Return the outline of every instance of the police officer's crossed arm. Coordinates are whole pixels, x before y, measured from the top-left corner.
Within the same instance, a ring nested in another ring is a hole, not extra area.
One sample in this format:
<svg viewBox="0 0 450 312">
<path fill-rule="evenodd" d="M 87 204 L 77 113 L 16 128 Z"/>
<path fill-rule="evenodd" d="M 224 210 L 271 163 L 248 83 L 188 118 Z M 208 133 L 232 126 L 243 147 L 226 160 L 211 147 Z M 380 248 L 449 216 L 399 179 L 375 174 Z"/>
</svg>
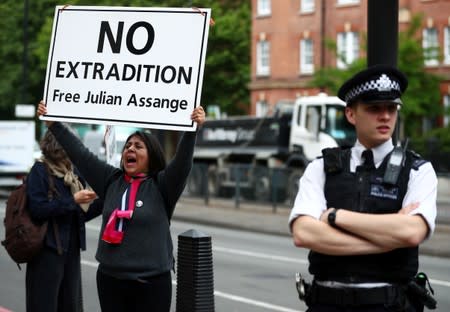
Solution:
<svg viewBox="0 0 450 312">
<path fill-rule="evenodd" d="M 355 235 L 335 228 L 322 221 L 309 216 L 304 215 L 295 219 L 292 224 L 292 231 L 294 243 L 297 247 L 305 248 L 328 255 L 357 255 L 379 253 L 385 252 L 390 250 L 361 237 Z"/>
<path fill-rule="evenodd" d="M 429 229 L 423 218 L 419 215 L 408 215 L 408 213 L 418 207 L 417 203 L 404 207 L 398 214 L 385 214 L 379 215 L 354 212 L 343 209 L 336 210 L 336 228 L 328 224 L 328 214 L 334 209 L 331 208 L 325 211 L 319 220 L 309 216 L 300 216 L 293 222 L 292 227 L 294 242 L 296 246 L 310 249 L 324 254 L 343 255 L 351 255 L 377 253 L 385 252 L 397 248 L 416 246 L 420 244 L 425 238 Z"/>
<path fill-rule="evenodd" d="M 420 244 L 434 229 L 434 222 L 436 211 L 437 177 L 430 163 L 426 163 L 416 170 L 412 170 L 408 186 L 408 190 L 403 202 L 404 206 L 398 213 L 384 214 L 371 214 L 354 212 L 342 209 L 337 210 L 336 214 L 335 223 L 337 228 L 365 239 L 383 248 L 392 249 L 407 247 L 414 247 Z M 328 214 L 332 211 L 329 209 L 322 214 L 320 219 L 324 222 L 328 223 Z"/>
<path fill-rule="evenodd" d="M 333 255 L 350 255 L 380 253 L 403 247 L 416 246 L 422 242 L 430 231 L 430 227 L 422 216 L 420 212 L 434 209 L 436 186 L 436 180 L 432 170 L 425 170 L 425 165 L 418 172 L 410 184 L 406 202 L 413 202 L 404 206 L 398 213 L 384 214 L 373 214 L 353 212 L 345 209 L 336 210 L 335 227 L 328 224 L 328 214 L 332 211 L 331 207 L 327 207 L 323 192 L 324 176 L 320 176 L 323 166 L 320 160 L 309 165 L 301 181 L 297 205 L 299 209 L 295 219 L 291 221 L 291 229 L 295 245 L 322 253 Z M 413 181 L 423 181 L 424 179 L 428 181 L 428 190 L 424 189 L 422 185 Z"/>
<path fill-rule="evenodd" d="M 336 219 L 335 223 L 338 228 L 353 234 L 369 241 L 387 250 L 406 247 L 413 247 L 419 245 L 425 238 L 428 232 L 428 228 L 427 224 L 421 215 L 409 215 L 409 213 L 419 207 L 419 203 L 414 203 L 402 208 L 399 213 L 393 214 L 371 214 L 354 212 L 342 209 L 336 211 Z M 328 209 L 321 217 L 322 221 L 328 223 L 328 215 L 332 209 Z"/>
<path fill-rule="evenodd" d="M 333 227 L 320 220 L 321 214 L 326 210 L 327 206 L 323 191 L 325 181 L 325 177 L 322 160 L 316 160 L 309 164 L 304 173 L 301 179 L 299 192 L 292 211 L 290 224 L 294 242 L 297 247 L 307 248 L 317 252 L 333 255 L 354 255 L 386 252 L 388 249 L 384 248 L 368 240 Z"/>
</svg>

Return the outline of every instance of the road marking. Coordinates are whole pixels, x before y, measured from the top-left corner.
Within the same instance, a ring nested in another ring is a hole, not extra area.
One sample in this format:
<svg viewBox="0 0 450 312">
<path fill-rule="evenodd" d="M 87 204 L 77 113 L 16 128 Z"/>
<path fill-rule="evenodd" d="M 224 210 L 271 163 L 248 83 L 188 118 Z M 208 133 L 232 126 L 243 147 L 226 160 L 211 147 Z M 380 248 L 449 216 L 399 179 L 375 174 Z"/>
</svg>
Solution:
<svg viewBox="0 0 450 312">
<path fill-rule="evenodd" d="M 288 257 L 269 255 L 264 253 L 252 252 L 245 250 L 236 249 L 218 246 L 212 246 L 213 251 L 233 254 L 249 256 L 263 259 L 288 262 L 295 263 L 308 264 L 308 261 L 306 260 L 299 259 Z M 450 282 L 441 280 L 433 279 L 429 279 L 431 283 L 436 284 L 440 286 L 446 287 L 450 287 Z M 87 228 L 92 230 L 99 231 L 100 227 L 97 225 L 87 223 L 86 226 Z"/>
<path fill-rule="evenodd" d="M 450 282 L 440 280 L 430 279 L 429 278 L 430 283 L 435 284 L 437 284 L 441 286 L 450 287 Z"/>
<path fill-rule="evenodd" d="M 91 261 L 87 260 L 81 259 L 81 263 L 84 265 L 91 266 L 89 267 L 97 268 L 98 266 L 98 262 Z"/>
<path fill-rule="evenodd" d="M 308 262 L 309 261 L 296 258 L 287 257 L 281 256 L 276 256 L 263 253 L 254 252 L 243 250 L 223 247 L 217 246 L 213 246 L 212 248 L 214 252 L 215 251 L 233 254 L 240 255 L 249 256 L 257 258 L 265 259 L 270 260 L 288 262 L 295 263 L 308 264 Z"/>
<path fill-rule="evenodd" d="M 229 300 L 243 303 L 255 306 L 264 308 L 269 310 L 283 312 L 304 312 L 300 310 L 295 310 L 288 308 L 272 304 L 243 297 L 215 290 L 214 293 L 215 296 L 224 298 Z M 82 259 L 81 262 L 83 264 L 94 268 L 98 268 L 98 263 L 91 261 Z M 172 280 L 172 284 L 175 285 L 177 284 L 175 280 Z M 4 312 L 1 309 L 0 312 Z M 4 311 L 7 312 L 9 311 Z"/>
<path fill-rule="evenodd" d="M 220 297 L 234 301 L 240 302 L 259 307 L 264 308 L 270 310 L 284 312 L 304 312 L 301 310 L 295 310 L 288 308 L 260 301 L 250 299 L 243 297 L 230 294 L 224 293 L 220 291 L 214 291 L 214 295 Z"/>
<path fill-rule="evenodd" d="M 308 264 L 309 261 L 296 258 L 272 255 L 268 254 L 243 250 L 224 247 L 216 246 L 213 245 L 212 249 L 214 251 L 232 254 L 239 255 L 249 256 L 269 260 L 287 262 L 294 263 Z M 99 231 L 99 226 L 87 223 L 86 228 L 93 230 Z"/>
<path fill-rule="evenodd" d="M 85 223 L 85 227 L 88 229 L 97 231 L 97 233 L 100 229 L 100 225 L 96 225 L 91 223 Z"/>
</svg>

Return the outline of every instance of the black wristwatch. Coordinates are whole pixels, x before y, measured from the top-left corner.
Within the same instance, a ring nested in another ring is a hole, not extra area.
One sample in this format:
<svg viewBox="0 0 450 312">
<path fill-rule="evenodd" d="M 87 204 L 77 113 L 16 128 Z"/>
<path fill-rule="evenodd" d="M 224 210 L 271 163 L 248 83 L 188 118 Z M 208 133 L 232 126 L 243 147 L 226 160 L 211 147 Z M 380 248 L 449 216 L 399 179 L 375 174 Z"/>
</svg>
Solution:
<svg viewBox="0 0 450 312">
<path fill-rule="evenodd" d="M 328 224 L 333 227 L 337 227 L 336 222 L 336 214 L 338 209 L 334 208 L 333 207 L 331 211 L 328 215 Z"/>
</svg>

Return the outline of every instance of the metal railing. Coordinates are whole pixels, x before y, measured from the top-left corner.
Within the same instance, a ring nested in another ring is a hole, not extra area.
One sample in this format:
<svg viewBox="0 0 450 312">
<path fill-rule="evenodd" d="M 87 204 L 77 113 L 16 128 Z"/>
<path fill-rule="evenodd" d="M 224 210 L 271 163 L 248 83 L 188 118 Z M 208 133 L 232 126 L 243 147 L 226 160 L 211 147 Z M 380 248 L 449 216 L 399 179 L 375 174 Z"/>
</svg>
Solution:
<svg viewBox="0 0 450 312">
<path fill-rule="evenodd" d="M 289 185 L 295 182 L 288 177 L 293 177 L 295 172 L 293 170 L 280 168 L 274 169 L 268 169 L 264 167 L 258 167 L 252 170 L 248 164 L 237 164 L 233 165 L 229 168 L 228 173 L 220 172 L 211 172 L 207 165 L 201 164 L 193 167 L 185 193 L 186 196 L 198 197 L 203 198 L 206 206 L 210 204 L 210 199 L 217 199 L 233 201 L 235 209 L 239 209 L 242 204 L 249 204 L 262 206 L 266 207 L 271 206 L 274 213 L 279 209 L 291 209 L 293 205 L 296 193 L 298 189 L 299 180 L 296 181 L 297 185 Z M 445 187 L 450 184 L 450 175 L 439 176 L 441 186 L 438 191 L 438 198 L 437 221 L 440 223 L 450 224 L 450 188 Z"/>
</svg>

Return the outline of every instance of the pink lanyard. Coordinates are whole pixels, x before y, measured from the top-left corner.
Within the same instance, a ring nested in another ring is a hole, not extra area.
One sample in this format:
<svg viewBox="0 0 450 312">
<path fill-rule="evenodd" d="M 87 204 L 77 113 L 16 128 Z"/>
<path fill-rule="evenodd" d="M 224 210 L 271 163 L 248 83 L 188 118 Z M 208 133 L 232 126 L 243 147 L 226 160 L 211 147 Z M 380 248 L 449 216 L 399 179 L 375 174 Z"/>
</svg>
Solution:
<svg viewBox="0 0 450 312">
<path fill-rule="evenodd" d="M 103 232 L 102 240 L 108 243 L 115 244 L 119 244 L 122 242 L 124 233 L 123 228 L 123 219 L 131 219 L 136 205 L 136 198 L 137 192 L 142 181 L 146 180 L 147 176 L 143 174 L 139 174 L 139 175 L 132 177 L 125 175 L 124 178 L 126 182 L 131 184 L 125 191 L 122 197 L 122 204 L 120 208 L 121 209 L 117 208 L 112 212 Z M 130 192 L 128 201 L 125 205 L 128 189 Z"/>
</svg>

